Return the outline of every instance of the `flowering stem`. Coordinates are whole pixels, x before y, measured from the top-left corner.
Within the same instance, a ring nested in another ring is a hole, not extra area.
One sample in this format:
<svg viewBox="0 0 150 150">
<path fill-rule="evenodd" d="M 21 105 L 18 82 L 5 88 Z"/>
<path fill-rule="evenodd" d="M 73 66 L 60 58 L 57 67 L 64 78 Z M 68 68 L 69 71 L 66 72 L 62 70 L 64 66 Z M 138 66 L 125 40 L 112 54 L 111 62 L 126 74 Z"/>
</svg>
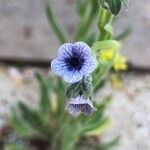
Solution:
<svg viewBox="0 0 150 150">
<path fill-rule="evenodd" d="M 110 62 L 108 66 L 107 66 L 103 72 L 100 72 L 98 77 L 100 78 L 97 80 L 98 81 L 94 83 L 94 89 L 93 90 L 95 94 L 99 88 L 99 86 L 105 77 L 112 66 L 113 62 Z"/>
<path fill-rule="evenodd" d="M 59 40 L 60 43 L 62 44 L 66 42 L 67 42 L 67 40 L 64 35 L 64 34 L 61 30 L 57 23 L 53 14 L 51 8 L 49 4 L 47 4 L 46 7 L 46 12 L 49 23 L 51 26 L 56 35 Z"/>
<path fill-rule="evenodd" d="M 107 30 L 106 32 L 105 26 L 107 25 L 111 25 L 111 24 L 113 20 L 113 14 L 109 11 L 101 7 L 100 6 L 99 15 L 98 22 L 98 26 L 100 34 L 98 38 L 98 40 L 102 41 L 103 40 L 109 39 L 108 36 L 110 34 Z"/>
<path fill-rule="evenodd" d="M 106 25 L 110 25 L 111 28 L 111 24 L 113 20 L 113 14 L 109 11 L 105 9 L 100 6 L 98 21 L 98 26 L 100 34 L 98 38 L 99 41 L 107 40 L 112 38 L 112 33 L 108 31 L 105 29 Z M 100 65 L 98 65 L 97 71 L 98 71 L 97 75 L 95 77 L 94 88 L 94 92 L 96 92 L 99 88 L 99 86 L 108 72 L 112 66 L 113 64 L 113 59 L 107 66 L 104 70 L 99 69 L 100 67 Z"/>
<path fill-rule="evenodd" d="M 97 78 L 98 77 L 95 81 L 94 84 L 94 89 L 93 90 L 95 94 L 99 88 L 99 86 L 104 79 L 111 68 L 114 62 L 115 56 L 116 56 L 116 52 L 114 52 L 112 60 L 108 63 L 106 67 L 104 67 L 104 69 L 99 71 Z"/>
<path fill-rule="evenodd" d="M 98 24 L 97 24 L 100 32 L 101 32 L 104 26 L 106 17 L 106 10 L 104 8 L 100 7 L 98 17 Z"/>
</svg>

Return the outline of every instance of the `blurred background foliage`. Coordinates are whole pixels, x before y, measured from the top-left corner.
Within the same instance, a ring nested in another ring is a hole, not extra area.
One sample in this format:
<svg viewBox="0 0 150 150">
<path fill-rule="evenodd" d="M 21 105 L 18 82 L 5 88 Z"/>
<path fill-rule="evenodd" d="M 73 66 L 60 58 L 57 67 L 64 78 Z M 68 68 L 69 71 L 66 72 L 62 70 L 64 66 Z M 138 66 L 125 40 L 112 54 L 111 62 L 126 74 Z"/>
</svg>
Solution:
<svg viewBox="0 0 150 150">
<path fill-rule="evenodd" d="M 100 1 L 105 1 L 103 0 L 77 0 L 76 2 L 76 6 L 77 22 L 78 20 L 77 27 L 77 31 L 76 31 L 73 39 L 71 40 L 66 38 L 65 34 L 62 29 L 59 25 L 57 18 L 55 17 L 53 12 L 52 7 L 49 0 L 47 1 L 46 10 L 47 17 L 51 27 L 53 30 L 58 39 L 61 44 L 66 42 L 69 41 L 82 41 L 86 42 L 89 46 L 92 46 L 93 42 L 96 40 L 99 35 L 99 33 L 95 25 L 95 24 L 97 21 L 98 14 L 99 10 L 99 3 L 102 3 L 103 6 L 104 4 Z M 122 40 L 127 37 L 130 33 L 131 31 L 131 27 L 127 27 L 124 31 L 115 37 L 113 38 L 117 40 Z M 114 13 L 117 15 L 119 12 L 121 8 L 122 4 L 120 6 L 120 2 L 123 1 L 127 6 L 127 0 L 114 0 L 112 1 L 116 1 L 117 5 L 119 2 L 119 8 L 110 7 L 112 11 L 117 9 L 117 13 Z M 111 7 L 115 5 L 111 4 L 111 1 L 108 0 L 108 1 Z M 117 21 L 117 17 L 116 18 L 115 16 L 114 21 Z M 115 6 L 118 7 L 118 5 Z M 107 23 L 107 20 L 106 21 Z"/>
<path fill-rule="evenodd" d="M 87 117 L 81 115 L 80 117 L 76 118 L 69 117 L 65 110 L 65 105 L 66 101 L 65 94 L 65 85 L 60 78 L 54 78 L 49 76 L 45 77 L 37 72 L 36 77 L 39 82 L 41 94 L 38 107 L 37 109 L 33 109 L 21 102 L 19 102 L 18 109 L 19 107 L 19 112 L 14 109 L 10 122 L 9 131 L 5 137 L 1 137 L 1 149 L 8 150 L 26 150 L 30 149 L 43 150 L 73 150 L 77 149 L 82 150 L 106 150 L 111 148 L 119 142 L 119 136 L 115 137 L 113 140 L 108 143 L 104 143 L 100 142 L 99 136 L 110 126 L 110 119 L 105 113 L 105 111 L 109 105 L 111 101 L 111 96 L 109 95 L 99 102 L 94 104 L 97 110 L 94 114 L 87 118 Z"/>
</svg>

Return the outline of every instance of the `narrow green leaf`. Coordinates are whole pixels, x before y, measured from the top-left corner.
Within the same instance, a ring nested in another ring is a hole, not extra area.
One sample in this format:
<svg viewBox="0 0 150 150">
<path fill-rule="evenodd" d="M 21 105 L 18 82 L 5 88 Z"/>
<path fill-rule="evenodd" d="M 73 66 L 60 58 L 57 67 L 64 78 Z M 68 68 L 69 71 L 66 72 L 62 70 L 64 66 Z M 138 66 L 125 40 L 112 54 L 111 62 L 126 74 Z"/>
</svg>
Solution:
<svg viewBox="0 0 150 150">
<path fill-rule="evenodd" d="M 99 106 L 97 106 L 100 111 L 101 109 L 101 112 L 104 112 L 109 105 L 112 100 L 112 95 L 107 95 L 109 96 L 104 97 L 100 104 L 97 105 Z"/>
<path fill-rule="evenodd" d="M 92 11 L 91 14 L 93 11 L 93 16 L 94 18 L 97 14 L 99 9 L 98 2 L 97 0 L 90 0 L 91 2 L 92 7 Z"/>
<path fill-rule="evenodd" d="M 88 2 L 87 4 L 87 0 L 77 0 L 77 3 L 76 8 L 77 12 L 81 18 L 84 14 L 85 14 Z"/>
<path fill-rule="evenodd" d="M 105 84 L 106 83 L 106 79 L 102 79 L 101 82 L 99 82 L 98 86 L 97 84 L 97 89 L 101 89 Z M 95 82 L 96 82 L 96 81 L 95 80 Z M 96 91 L 95 90 L 95 92 L 96 92 Z"/>
<path fill-rule="evenodd" d="M 49 23 L 51 26 L 59 41 L 59 42 L 63 44 L 63 43 L 67 42 L 66 38 L 64 34 L 58 24 L 55 19 L 57 17 L 54 17 L 50 4 L 47 3 L 46 8 L 45 9 L 46 13 Z"/>
<path fill-rule="evenodd" d="M 119 11 L 120 13 L 121 8 L 121 4 L 122 4 L 120 0 L 106 0 L 109 6 L 110 10 L 112 13 L 112 14 L 117 15 L 118 15 Z"/>
<path fill-rule="evenodd" d="M 35 132 L 34 128 L 31 127 L 28 122 L 23 119 L 19 114 L 18 116 L 16 112 L 13 112 L 13 114 L 11 118 L 11 123 L 15 131 L 20 135 L 25 137 L 28 136 L 33 136 Z"/>
<path fill-rule="evenodd" d="M 28 150 L 26 149 L 25 148 L 23 145 L 20 144 L 8 144 L 7 146 L 6 144 L 4 150 Z"/>
<path fill-rule="evenodd" d="M 91 115 L 87 121 L 86 120 L 86 124 L 92 124 L 99 120 L 103 119 L 104 115 L 105 112 L 112 99 L 112 96 L 110 95 L 108 96 L 107 96 L 103 99 L 102 99 L 100 104 L 94 104 L 97 109 L 97 111 Z"/>
<path fill-rule="evenodd" d="M 31 109 L 26 105 L 20 102 L 19 105 L 20 110 L 23 117 L 31 126 L 43 135 L 48 135 L 49 137 L 49 131 L 51 131 L 46 129 L 49 128 L 48 120 L 47 115 L 43 115 L 43 112 L 42 114 L 39 112 Z"/>
<path fill-rule="evenodd" d="M 68 121 L 69 125 L 66 123 L 64 126 L 63 130 L 65 131 L 62 138 L 62 145 L 61 150 L 74 150 L 75 146 L 75 145 L 79 139 L 80 135 L 80 127 L 77 126 L 76 122 L 73 123 L 69 122 Z"/>
<path fill-rule="evenodd" d="M 89 34 L 92 29 L 93 21 L 96 17 L 98 9 L 99 8 L 97 4 L 97 0 L 87 0 L 89 1 L 85 0 L 87 1 L 84 3 L 87 3 L 83 6 L 85 10 L 84 9 L 84 14 L 81 18 L 80 16 L 80 20 L 78 24 L 78 28 L 74 39 L 76 41 L 86 41 L 87 39 L 88 34 Z"/>
<path fill-rule="evenodd" d="M 66 102 L 65 99 L 66 99 L 65 94 L 65 85 L 62 79 L 61 78 L 57 78 L 57 82 L 55 90 L 56 89 L 55 93 L 56 92 L 58 100 L 58 111 L 59 115 L 62 115 L 63 114 Z"/>
<path fill-rule="evenodd" d="M 107 150 L 111 149 L 117 145 L 118 143 L 119 145 L 120 140 L 120 136 L 118 136 L 111 141 L 107 143 L 101 143 L 96 146 L 99 150 Z"/>
<path fill-rule="evenodd" d="M 35 74 L 38 81 L 39 81 L 40 87 L 41 98 L 40 99 L 40 107 L 42 112 L 44 112 L 49 113 L 51 109 L 50 100 L 49 92 L 50 90 L 50 84 L 46 79 L 45 80 L 43 76 L 42 78 L 42 75 L 38 73 Z"/>
<path fill-rule="evenodd" d="M 110 125 L 110 118 L 106 117 L 102 119 L 97 121 L 92 124 L 87 125 L 83 130 L 83 134 L 87 136 L 96 136 L 102 134 Z"/>
</svg>

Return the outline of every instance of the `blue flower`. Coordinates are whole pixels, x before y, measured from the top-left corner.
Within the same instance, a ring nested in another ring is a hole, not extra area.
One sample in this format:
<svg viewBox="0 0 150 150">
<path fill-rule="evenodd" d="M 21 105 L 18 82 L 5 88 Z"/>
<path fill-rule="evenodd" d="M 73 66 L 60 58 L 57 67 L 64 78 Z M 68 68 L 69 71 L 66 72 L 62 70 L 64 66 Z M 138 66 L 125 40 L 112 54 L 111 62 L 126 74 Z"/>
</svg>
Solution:
<svg viewBox="0 0 150 150">
<path fill-rule="evenodd" d="M 75 44 L 67 43 L 63 44 L 58 50 L 58 57 L 52 61 L 51 66 L 52 72 L 59 76 L 63 77 L 63 78 L 66 82 L 73 83 L 80 81 L 83 77 L 84 75 L 88 75 L 93 72 L 93 71 L 96 67 L 96 63 L 94 59 L 91 54 L 91 50 L 89 46 L 86 43 L 82 42 L 76 42 Z"/>
<path fill-rule="evenodd" d="M 71 98 L 66 107 L 66 110 L 71 114 L 69 115 L 76 116 L 77 116 L 81 114 L 81 113 L 87 116 L 91 115 L 95 110 L 96 112 L 96 109 L 93 105 L 92 101 L 90 99 L 86 99 L 82 97 L 84 96 L 78 96 L 75 98 Z"/>
</svg>

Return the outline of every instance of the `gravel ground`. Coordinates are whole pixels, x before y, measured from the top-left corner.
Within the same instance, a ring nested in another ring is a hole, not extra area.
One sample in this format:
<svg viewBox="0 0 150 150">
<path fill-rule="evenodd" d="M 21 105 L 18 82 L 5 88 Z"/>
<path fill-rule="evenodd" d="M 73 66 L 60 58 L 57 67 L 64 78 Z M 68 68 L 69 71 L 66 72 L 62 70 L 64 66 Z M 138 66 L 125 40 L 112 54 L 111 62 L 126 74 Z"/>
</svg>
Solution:
<svg viewBox="0 0 150 150">
<path fill-rule="evenodd" d="M 112 105 L 111 103 L 110 107 L 107 112 L 112 118 L 112 125 L 105 135 L 103 136 L 103 140 L 106 141 L 118 135 L 122 136 L 121 142 L 116 149 L 119 150 L 150 150 L 150 141 L 147 139 L 150 139 L 150 114 L 149 116 L 150 108 L 150 92 L 149 94 L 150 86 L 150 75 L 142 75 L 128 74 L 125 79 L 123 87 L 119 90 L 114 90 L 108 82 L 107 86 L 98 94 L 97 99 L 99 99 L 105 95 L 111 93 L 114 95 Z M 0 126 L 2 126 L 7 119 L 10 113 L 12 107 L 16 106 L 17 101 L 20 100 L 35 107 L 38 101 L 39 91 L 38 84 L 35 79 L 32 75 L 32 70 L 27 70 L 20 74 L 18 72 L 17 78 L 13 76 L 15 71 L 15 75 L 16 73 L 14 68 L 8 69 L 1 68 L 0 71 Z"/>
<path fill-rule="evenodd" d="M 112 118 L 113 122 L 111 127 L 104 137 L 104 140 L 112 138 L 116 135 L 119 134 L 122 136 L 120 145 L 115 149 L 120 150 L 150 150 L 150 113 L 149 115 L 150 109 L 150 100 L 149 102 L 150 96 L 150 75 L 143 75 L 141 76 L 133 74 L 129 74 L 126 78 L 124 82 L 124 85 L 122 89 L 118 91 L 112 90 L 109 85 L 107 86 L 99 96 L 101 96 L 102 93 L 105 94 L 110 90 L 113 94 L 114 96 L 112 104 L 109 109 L 108 112 L 111 117 L 112 115 Z"/>
</svg>

